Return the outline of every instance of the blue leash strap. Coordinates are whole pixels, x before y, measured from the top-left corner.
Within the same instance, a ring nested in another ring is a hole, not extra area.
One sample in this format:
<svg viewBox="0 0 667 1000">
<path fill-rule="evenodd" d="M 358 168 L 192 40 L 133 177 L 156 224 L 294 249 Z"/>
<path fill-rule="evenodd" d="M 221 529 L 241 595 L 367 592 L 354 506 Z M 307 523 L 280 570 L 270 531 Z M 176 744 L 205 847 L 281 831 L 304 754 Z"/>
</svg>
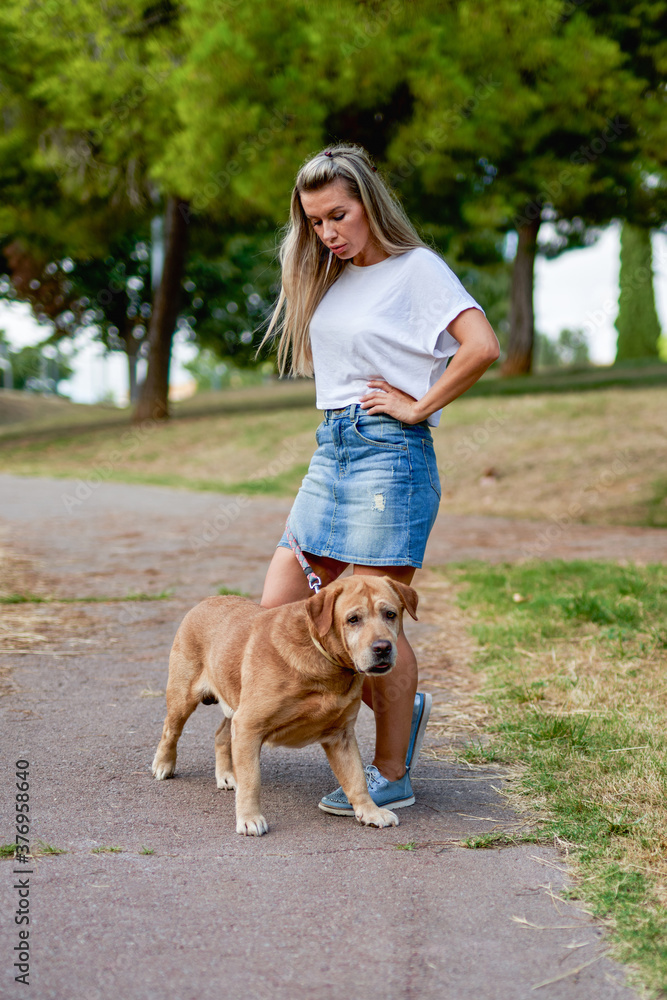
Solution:
<svg viewBox="0 0 667 1000">
<path fill-rule="evenodd" d="M 322 586 L 322 582 L 320 578 L 314 571 L 305 558 L 301 549 L 296 539 L 289 526 L 289 519 L 285 528 L 286 535 L 291 548 L 306 576 L 310 588 L 317 594 Z"/>
</svg>

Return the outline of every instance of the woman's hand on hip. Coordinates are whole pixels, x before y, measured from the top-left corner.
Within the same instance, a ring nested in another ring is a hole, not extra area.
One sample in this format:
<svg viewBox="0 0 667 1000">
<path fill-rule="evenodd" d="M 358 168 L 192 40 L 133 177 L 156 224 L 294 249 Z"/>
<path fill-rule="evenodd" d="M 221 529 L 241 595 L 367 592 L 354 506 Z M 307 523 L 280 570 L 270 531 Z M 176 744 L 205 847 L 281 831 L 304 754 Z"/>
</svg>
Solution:
<svg viewBox="0 0 667 1000">
<path fill-rule="evenodd" d="M 360 406 L 369 415 L 385 413 L 405 423 L 414 424 L 421 422 L 426 417 L 418 411 L 418 401 L 413 397 L 391 385 L 383 379 L 373 379 L 368 382 L 369 391 L 360 398 Z"/>
</svg>

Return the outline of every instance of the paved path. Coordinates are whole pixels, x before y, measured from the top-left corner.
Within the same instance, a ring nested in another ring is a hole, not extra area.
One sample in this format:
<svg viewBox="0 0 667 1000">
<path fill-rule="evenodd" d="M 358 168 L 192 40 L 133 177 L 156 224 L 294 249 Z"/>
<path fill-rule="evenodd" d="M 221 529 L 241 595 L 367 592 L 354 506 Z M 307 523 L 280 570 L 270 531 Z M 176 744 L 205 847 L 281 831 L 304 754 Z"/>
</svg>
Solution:
<svg viewBox="0 0 667 1000">
<path fill-rule="evenodd" d="M 498 792 L 503 776 L 423 759 L 415 778 L 416 806 L 399 812 L 401 826 L 379 832 L 321 813 L 315 804 L 334 783 L 321 748 L 266 751 L 263 756 L 263 806 L 271 827 L 268 837 L 243 839 L 234 834 L 232 794 L 216 790 L 213 772 L 213 739 L 218 707 L 199 707 L 181 737 L 177 779 L 159 784 L 148 773 L 164 716 L 164 698 L 149 694 L 164 689 L 169 646 L 182 616 L 191 605 L 224 584 L 258 597 L 264 572 L 290 504 L 257 499 L 233 508 L 234 499 L 148 487 L 102 484 L 76 504 L 76 483 L 0 476 L 0 529 L 5 551 L 31 558 L 37 584 L 61 596 L 114 596 L 174 588 L 169 601 L 33 606 L 30 628 L 45 635 L 38 652 L 4 654 L 9 694 L 1 699 L 3 768 L 1 841 L 13 840 L 12 762 L 23 755 L 30 760 L 32 836 L 69 853 L 37 858 L 31 878 L 31 990 L 12 982 L 12 949 L 19 939 L 11 918 L 16 905 L 12 860 L 0 862 L 0 996 L 63 1000 L 212 1000 L 234 995 L 279 1000 L 385 997 L 389 1000 L 524 1000 L 633 1000 L 620 968 L 606 958 L 601 929 L 580 910 L 553 897 L 567 880 L 562 858 L 553 848 L 524 846 L 494 851 L 469 851 L 457 845 L 461 838 L 518 822 Z M 469 557 L 510 558 L 527 527 L 489 518 L 441 518 L 430 544 L 430 562 Z M 595 556 L 615 545 L 617 558 L 659 559 L 666 532 L 577 529 L 561 535 L 559 546 Z M 373 715 L 364 708 L 358 726 L 363 755 L 371 756 Z M 91 853 L 99 846 L 121 846 L 122 853 Z M 411 622 L 413 639 L 429 625 Z"/>
</svg>

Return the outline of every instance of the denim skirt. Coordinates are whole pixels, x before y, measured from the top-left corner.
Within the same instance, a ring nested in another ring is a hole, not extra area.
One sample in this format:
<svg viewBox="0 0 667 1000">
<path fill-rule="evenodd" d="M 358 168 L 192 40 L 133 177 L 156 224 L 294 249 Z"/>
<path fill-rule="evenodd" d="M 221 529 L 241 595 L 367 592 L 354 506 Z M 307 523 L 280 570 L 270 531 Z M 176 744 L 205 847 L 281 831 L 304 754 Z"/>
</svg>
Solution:
<svg viewBox="0 0 667 1000">
<path fill-rule="evenodd" d="M 316 432 L 317 447 L 288 517 L 290 528 L 304 552 L 359 565 L 421 567 L 428 537 L 436 518 L 441 495 L 441 489 L 431 432 L 427 421 L 414 425 L 406 424 L 386 414 L 369 415 L 356 403 L 340 409 L 323 411 L 323 419 Z M 286 532 L 277 544 L 290 548 Z"/>
</svg>

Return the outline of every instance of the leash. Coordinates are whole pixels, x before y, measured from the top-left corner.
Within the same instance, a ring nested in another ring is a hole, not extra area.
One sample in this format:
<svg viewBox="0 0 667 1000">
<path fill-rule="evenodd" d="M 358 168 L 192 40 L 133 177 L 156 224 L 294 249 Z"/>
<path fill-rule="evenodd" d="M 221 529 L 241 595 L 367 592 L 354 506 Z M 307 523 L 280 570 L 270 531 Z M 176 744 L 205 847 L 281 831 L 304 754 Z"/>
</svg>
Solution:
<svg viewBox="0 0 667 1000">
<path fill-rule="evenodd" d="M 322 582 L 320 578 L 314 571 L 305 558 L 301 549 L 296 539 L 289 526 L 289 521 L 287 521 L 285 529 L 286 535 L 291 548 L 306 576 L 310 588 L 317 594 L 322 586 Z"/>
<path fill-rule="evenodd" d="M 310 588 L 317 594 L 322 586 L 322 582 L 320 578 L 314 571 L 307 561 L 294 535 L 289 526 L 289 521 L 287 521 L 285 531 L 291 548 L 306 576 Z M 344 668 L 346 666 L 333 658 L 315 636 L 311 635 L 311 640 L 315 646 L 325 658 L 335 666 Z"/>
</svg>

